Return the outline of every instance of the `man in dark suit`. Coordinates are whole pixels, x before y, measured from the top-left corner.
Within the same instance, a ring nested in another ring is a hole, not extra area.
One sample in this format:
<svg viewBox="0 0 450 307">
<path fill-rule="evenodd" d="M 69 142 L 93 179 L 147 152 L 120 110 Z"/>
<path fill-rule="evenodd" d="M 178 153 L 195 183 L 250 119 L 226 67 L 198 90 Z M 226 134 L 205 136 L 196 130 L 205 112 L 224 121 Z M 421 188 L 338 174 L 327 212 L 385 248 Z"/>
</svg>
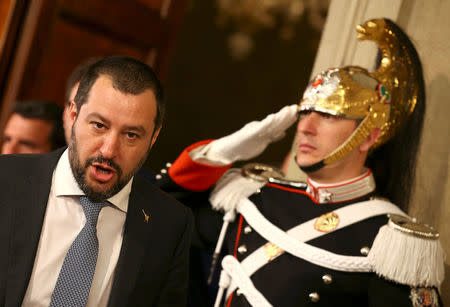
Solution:
<svg viewBox="0 0 450 307">
<path fill-rule="evenodd" d="M 70 117 L 73 123 L 71 141 L 68 148 L 43 155 L 10 155 L 0 157 L 0 185 L 3 189 L 0 198 L 0 243 L 2 250 L 0 257 L 0 306 L 184 306 L 186 302 L 188 273 L 188 258 L 192 227 L 192 216 L 189 210 L 135 174 L 144 162 L 159 133 L 163 117 L 162 89 L 157 77 L 147 65 L 129 57 L 110 57 L 95 63 L 82 78 L 77 94 L 70 108 Z"/>
</svg>

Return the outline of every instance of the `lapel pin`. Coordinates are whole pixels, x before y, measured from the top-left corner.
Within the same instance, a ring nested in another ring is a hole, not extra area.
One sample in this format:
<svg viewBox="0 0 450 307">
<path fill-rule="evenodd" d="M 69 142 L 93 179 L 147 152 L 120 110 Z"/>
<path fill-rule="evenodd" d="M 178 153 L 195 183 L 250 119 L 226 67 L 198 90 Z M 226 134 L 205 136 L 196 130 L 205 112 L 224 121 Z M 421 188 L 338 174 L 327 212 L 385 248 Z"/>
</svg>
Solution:
<svg viewBox="0 0 450 307">
<path fill-rule="evenodd" d="M 146 214 L 147 213 L 143 210 L 145 209 L 142 209 L 142 212 L 144 216 L 144 222 L 147 223 L 149 222 L 149 218 L 150 216 Z"/>
</svg>

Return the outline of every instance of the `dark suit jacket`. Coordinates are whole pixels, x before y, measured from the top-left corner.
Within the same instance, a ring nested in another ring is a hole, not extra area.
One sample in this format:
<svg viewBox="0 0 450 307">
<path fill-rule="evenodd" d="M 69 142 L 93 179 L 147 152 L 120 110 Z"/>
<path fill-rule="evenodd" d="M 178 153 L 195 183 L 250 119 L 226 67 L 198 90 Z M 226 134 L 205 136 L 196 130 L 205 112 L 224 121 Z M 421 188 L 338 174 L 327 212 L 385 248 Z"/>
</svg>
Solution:
<svg viewBox="0 0 450 307">
<path fill-rule="evenodd" d="M 187 294 L 189 251 L 193 221 L 191 211 L 140 177 L 135 176 L 130 196 L 122 246 L 116 269 L 108 306 L 184 306 Z M 63 151 L 63 149 L 48 154 L 40 155 L 12 155 L 0 156 L 0 306 L 20 306 L 26 291 L 31 274 L 38 245 L 50 189 L 52 174 Z M 145 224 L 142 209 L 150 216 L 149 222 Z"/>
</svg>

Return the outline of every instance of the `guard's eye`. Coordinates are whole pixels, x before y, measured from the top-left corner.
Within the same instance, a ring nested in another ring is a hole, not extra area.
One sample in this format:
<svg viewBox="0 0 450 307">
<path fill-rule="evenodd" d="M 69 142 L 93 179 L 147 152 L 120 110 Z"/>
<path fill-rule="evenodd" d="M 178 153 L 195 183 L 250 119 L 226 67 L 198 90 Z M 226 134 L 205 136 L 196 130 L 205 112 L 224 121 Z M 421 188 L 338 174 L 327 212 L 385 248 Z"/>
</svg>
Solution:
<svg viewBox="0 0 450 307">
<path fill-rule="evenodd" d="M 301 119 L 305 117 L 310 114 L 311 114 L 312 111 L 310 110 L 302 110 L 304 111 L 300 111 L 299 114 L 299 119 Z"/>
<path fill-rule="evenodd" d="M 335 118 L 335 116 L 327 113 L 320 113 L 319 111 L 319 115 L 324 118 L 328 119 L 333 118 Z"/>
</svg>

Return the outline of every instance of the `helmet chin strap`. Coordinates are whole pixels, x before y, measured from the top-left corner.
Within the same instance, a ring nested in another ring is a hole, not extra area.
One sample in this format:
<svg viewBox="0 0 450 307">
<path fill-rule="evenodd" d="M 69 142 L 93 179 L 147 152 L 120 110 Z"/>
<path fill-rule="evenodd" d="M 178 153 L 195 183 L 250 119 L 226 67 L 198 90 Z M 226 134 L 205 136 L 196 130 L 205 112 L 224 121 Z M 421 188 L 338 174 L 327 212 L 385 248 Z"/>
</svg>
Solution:
<svg viewBox="0 0 450 307">
<path fill-rule="evenodd" d="M 296 165 L 304 172 L 307 173 L 316 171 L 324 167 L 325 165 L 324 161 L 326 160 L 321 160 L 320 162 L 313 164 L 309 166 L 303 166 L 299 165 L 297 161 L 297 157 L 296 156 L 294 157 Z"/>
</svg>

